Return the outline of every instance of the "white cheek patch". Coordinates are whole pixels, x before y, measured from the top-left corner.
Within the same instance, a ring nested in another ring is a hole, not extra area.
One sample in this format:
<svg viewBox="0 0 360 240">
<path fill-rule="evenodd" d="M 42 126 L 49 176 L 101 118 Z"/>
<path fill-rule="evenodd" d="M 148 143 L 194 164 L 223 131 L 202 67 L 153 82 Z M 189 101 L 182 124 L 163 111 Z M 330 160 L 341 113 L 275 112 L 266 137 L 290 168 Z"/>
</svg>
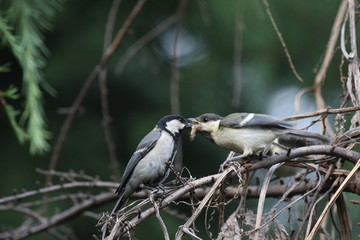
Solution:
<svg viewBox="0 0 360 240">
<path fill-rule="evenodd" d="M 179 133 L 179 131 L 185 128 L 185 124 L 180 122 L 181 121 L 174 119 L 176 120 L 172 120 L 166 123 L 166 129 L 168 129 L 171 133 L 176 134 L 174 133 Z"/>
<path fill-rule="evenodd" d="M 249 114 L 241 121 L 239 125 L 242 126 L 246 125 L 247 122 L 251 121 L 254 117 L 254 113 L 250 113 L 252 114 Z"/>
</svg>

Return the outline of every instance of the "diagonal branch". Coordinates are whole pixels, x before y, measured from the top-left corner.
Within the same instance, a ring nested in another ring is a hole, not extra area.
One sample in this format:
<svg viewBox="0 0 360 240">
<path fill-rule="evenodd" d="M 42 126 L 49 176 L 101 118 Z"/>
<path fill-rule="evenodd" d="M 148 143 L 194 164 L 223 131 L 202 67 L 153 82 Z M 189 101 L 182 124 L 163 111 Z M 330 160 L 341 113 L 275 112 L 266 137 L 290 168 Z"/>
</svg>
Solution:
<svg viewBox="0 0 360 240">
<path fill-rule="evenodd" d="M 106 85 L 107 71 L 108 69 L 104 68 L 99 75 L 100 99 L 103 118 L 103 123 L 105 139 L 106 140 L 112 168 L 115 179 L 119 180 L 120 176 L 119 175 L 119 165 L 115 149 L 115 145 L 113 139 L 110 128 L 111 117 L 109 112 L 108 95 L 108 90 Z M 112 4 L 108 15 L 108 19 L 106 25 L 106 30 L 104 38 L 104 47 L 104 53 L 108 47 L 111 43 L 111 40 L 113 36 L 113 32 L 116 18 L 118 10 L 122 0 L 114 0 Z"/>
<path fill-rule="evenodd" d="M 325 79 L 327 70 L 328 70 L 330 64 L 334 54 L 335 50 L 336 43 L 340 33 L 341 26 L 345 16 L 347 8 L 347 0 L 342 0 L 335 19 L 327 46 L 324 58 L 319 70 L 316 75 L 314 80 L 313 89 L 315 100 L 317 107 L 317 109 L 321 109 L 325 108 L 325 102 L 322 96 L 322 85 Z M 330 135 L 334 135 L 333 131 L 329 128 L 327 129 Z M 329 126 L 328 120 L 326 120 L 326 125 Z"/>
<path fill-rule="evenodd" d="M 57 164 L 62 147 L 66 137 L 68 131 L 71 125 L 74 118 L 76 112 L 80 106 L 88 91 L 108 62 L 116 50 L 120 45 L 123 39 L 131 25 L 147 0 L 139 0 L 118 32 L 115 38 L 109 46 L 103 55 L 100 61 L 96 66 L 84 84 L 74 102 L 70 108 L 69 112 L 65 119 L 60 131 L 59 135 L 56 141 L 50 161 L 49 170 L 54 170 Z M 47 182 L 50 182 L 51 178 L 47 178 Z"/>
<path fill-rule="evenodd" d="M 42 221 L 37 225 L 26 227 L 20 227 L 12 231 L 5 232 L 0 234 L 0 239 L 15 239 L 13 240 L 29 237 L 27 236 L 33 235 L 40 232 L 55 226 L 66 221 L 67 220 L 74 217 L 83 212 L 91 208 L 99 206 L 113 198 L 113 194 L 107 193 L 103 193 L 98 195 L 84 201 L 60 213 L 55 215 L 46 221 Z"/>
<path fill-rule="evenodd" d="M 301 78 L 301 77 L 296 70 L 295 66 L 292 60 L 291 56 L 287 47 L 284 39 L 280 31 L 279 30 L 277 25 L 274 19 L 270 10 L 269 4 L 267 0 L 263 0 L 264 4 L 266 8 L 266 11 L 271 22 L 277 34 L 283 48 L 290 66 L 290 67 L 294 74 L 297 79 L 301 82 L 305 81 Z"/>
<path fill-rule="evenodd" d="M 313 146 L 303 147 L 292 150 L 289 154 L 285 153 L 267 158 L 266 161 L 258 161 L 250 164 L 246 164 L 241 167 L 238 171 L 239 174 L 241 174 L 263 168 L 267 168 L 277 163 L 286 162 L 290 162 L 291 159 L 297 158 L 309 155 L 326 155 L 340 157 L 348 160 L 354 163 L 356 163 L 359 158 L 360 160 L 360 153 L 343 148 L 326 145 L 320 145 L 318 146 Z M 208 184 L 212 184 L 220 178 L 224 178 L 223 173 L 219 173 L 201 178 L 190 182 L 184 186 L 170 194 L 166 198 L 162 200 L 161 205 L 159 205 L 159 210 L 167 206 L 171 203 L 187 193 L 201 186 Z M 128 226 L 132 229 L 156 212 L 153 206 L 141 212 L 141 217 L 137 216 L 130 220 Z M 125 229 L 119 229 L 115 237 L 118 237 L 124 234 Z M 233 173 L 228 176 L 233 177 L 236 173 Z M 225 169 L 228 171 L 232 171 L 232 169 Z M 294 159 L 293 162 L 297 162 Z"/>
<path fill-rule="evenodd" d="M 284 120 L 287 121 L 292 121 L 300 119 L 312 117 L 317 116 L 332 114 L 347 113 L 358 111 L 360 110 L 360 106 L 355 106 L 357 107 L 350 107 L 346 108 L 334 109 L 328 108 L 319 110 L 315 112 L 302 114 L 297 115 L 285 118 Z"/>
</svg>

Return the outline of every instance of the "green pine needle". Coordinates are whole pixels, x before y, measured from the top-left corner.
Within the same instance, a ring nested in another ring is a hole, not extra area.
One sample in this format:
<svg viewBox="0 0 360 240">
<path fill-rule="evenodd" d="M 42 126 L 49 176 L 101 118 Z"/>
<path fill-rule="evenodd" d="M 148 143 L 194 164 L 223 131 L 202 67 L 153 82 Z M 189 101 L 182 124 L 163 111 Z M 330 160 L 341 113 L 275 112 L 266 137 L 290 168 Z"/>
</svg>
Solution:
<svg viewBox="0 0 360 240">
<path fill-rule="evenodd" d="M 33 0 L 31 1 L 12 1 L 10 7 L 7 12 L 5 19 L 0 18 L 0 34 L 4 43 L 8 45 L 17 59 L 23 70 L 23 92 L 25 96 L 25 108 L 22 114 L 20 123 L 26 130 L 26 134 L 22 133 L 15 120 L 15 111 L 10 106 L 6 106 L 8 116 L 15 131 L 21 143 L 28 136 L 30 143 L 30 153 L 35 154 L 42 154 L 50 150 L 50 146 L 48 142 L 50 134 L 46 129 L 46 123 L 43 105 L 42 85 L 49 86 L 44 80 L 42 71 L 45 66 L 48 51 L 44 43 L 43 38 L 42 31 L 51 28 L 50 22 L 56 11 L 61 5 L 62 0 Z"/>
</svg>

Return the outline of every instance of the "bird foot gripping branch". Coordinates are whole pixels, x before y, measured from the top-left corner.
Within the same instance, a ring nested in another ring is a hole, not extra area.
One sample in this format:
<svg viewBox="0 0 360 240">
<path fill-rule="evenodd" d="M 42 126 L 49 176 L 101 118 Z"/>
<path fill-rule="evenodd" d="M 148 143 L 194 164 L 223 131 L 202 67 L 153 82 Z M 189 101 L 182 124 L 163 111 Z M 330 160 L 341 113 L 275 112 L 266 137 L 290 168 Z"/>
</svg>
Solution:
<svg viewBox="0 0 360 240">
<path fill-rule="evenodd" d="M 170 166 L 173 162 L 177 151 L 178 142 L 182 131 L 191 126 L 182 116 L 174 115 L 169 115 L 160 119 L 153 130 L 142 139 L 129 161 L 126 167 L 120 184 L 116 192 L 120 196 L 110 215 L 112 215 L 117 212 L 132 194 L 145 186 L 152 187 L 158 187 L 167 177 L 170 170 Z M 106 222 L 102 228 L 103 234 L 102 238 L 105 239 L 108 235 L 108 228 Z"/>
</svg>

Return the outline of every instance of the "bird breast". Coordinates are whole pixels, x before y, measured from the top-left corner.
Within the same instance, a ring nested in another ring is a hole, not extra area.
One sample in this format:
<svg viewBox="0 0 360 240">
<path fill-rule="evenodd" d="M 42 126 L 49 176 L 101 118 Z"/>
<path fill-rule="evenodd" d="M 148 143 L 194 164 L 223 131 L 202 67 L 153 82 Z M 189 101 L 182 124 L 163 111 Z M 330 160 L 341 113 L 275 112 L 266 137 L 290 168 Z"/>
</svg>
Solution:
<svg viewBox="0 0 360 240">
<path fill-rule="evenodd" d="M 232 128 L 222 127 L 217 132 L 212 134 L 213 139 L 216 144 L 222 147 L 235 152 L 242 153 L 246 152 L 248 154 L 256 153 L 263 150 L 269 146 L 275 139 L 277 135 L 273 131 L 257 128 Z"/>
<path fill-rule="evenodd" d="M 166 132 L 163 132 L 154 147 L 144 158 L 140 160 L 133 173 L 133 176 L 137 176 L 136 178 L 139 182 L 134 185 L 144 184 L 152 186 L 151 185 L 159 183 L 166 178 L 168 172 L 168 168 L 166 162 L 173 159 L 170 159 L 174 156 L 173 152 L 174 148 L 174 140 L 172 136 Z"/>
</svg>

